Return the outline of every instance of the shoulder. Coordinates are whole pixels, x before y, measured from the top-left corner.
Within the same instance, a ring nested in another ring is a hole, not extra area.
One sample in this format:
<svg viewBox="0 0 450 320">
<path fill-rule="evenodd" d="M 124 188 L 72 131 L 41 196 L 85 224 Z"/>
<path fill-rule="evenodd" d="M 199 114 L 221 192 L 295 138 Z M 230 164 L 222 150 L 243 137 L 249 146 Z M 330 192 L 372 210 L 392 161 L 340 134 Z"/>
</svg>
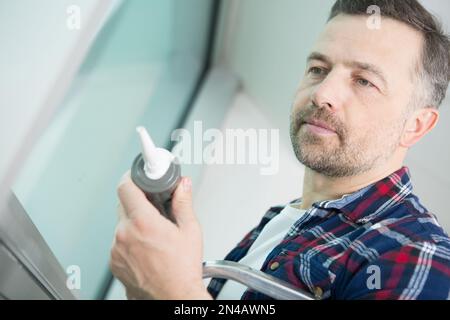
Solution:
<svg viewBox="0 0 450 320">
<path fill-rule="evenodd" d="M 366 245 L 374 254 L 364 259 L 356 252 L 351 256 L 354 262 L 359 261 L 358 266 L 346 277 L 349 281 L 340 292 L 345 298 L 386 299 L 448 299 L 450 292 L 450 238 L 446 232 L 439 223 L 435 215 L 430 212 L 421 204 L 416 196 L 412 195 L 374 221 L 366 225 L 367 230 L 357 239 Z M 374 279 L 373 275 L 376 270 L 379 276 L 379 286 L 368 287 L 367 283 Z"/>
<path fill-rule="evenodd" d="M 363 226 L 366 229 L 358 240 L 364 241 L 372 239 L 377 241 L 371 243 L 375 246 L 381 242 L 385 242 L 380 246 L 386 250 L 390 248 L 385 245 L 386 242 L 391 244 L 393 249 L 400 246 L 416 242 L 429 242 L 441 245 L 448 246 L 450 242 L 449 236 L 439 222 L 435 214 L 429 211 L 419 200 L 417 196 L 411 194 L 402 201 L 386 210 L 380 214 L 374 215 L 376 217 Z"/>
</svg>

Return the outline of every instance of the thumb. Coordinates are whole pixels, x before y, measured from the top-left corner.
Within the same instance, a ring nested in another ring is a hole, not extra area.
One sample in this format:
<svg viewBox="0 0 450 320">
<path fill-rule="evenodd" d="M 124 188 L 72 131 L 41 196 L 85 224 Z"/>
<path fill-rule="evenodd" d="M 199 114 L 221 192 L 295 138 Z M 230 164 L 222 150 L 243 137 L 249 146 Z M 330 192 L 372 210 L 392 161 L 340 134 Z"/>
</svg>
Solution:
<svg viewBox="0 0 450 320">
<path fill-rule="evenodd" d="M 192 183 L 190 177 L 182 177 L 182 178 L 175 191 L 171 203 L 172 214 L 176 222 L 180 228 L 182 228 L 188 225 L 196 222 L 196 218 L 193 211 L 192 198 Z"/>
</svg>

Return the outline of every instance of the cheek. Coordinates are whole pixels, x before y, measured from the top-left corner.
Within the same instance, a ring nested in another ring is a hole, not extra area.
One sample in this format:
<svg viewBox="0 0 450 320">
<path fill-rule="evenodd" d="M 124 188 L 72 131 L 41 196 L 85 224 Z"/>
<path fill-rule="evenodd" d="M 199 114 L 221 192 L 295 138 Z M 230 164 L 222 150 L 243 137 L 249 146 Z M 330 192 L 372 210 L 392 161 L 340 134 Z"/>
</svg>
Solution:
<svg viewBox="0 0 450 320">
<path fill-rule="evenodd" d="M 377 150 L 384 148 L 397 138 L 398 131 L 398 126 L 390 122 L 385 119 L 382 121 L 375 121 L 372 119 L 369 120 L 361 120 L 361 122 L 357 125 L 352 126 L 347 133 L 348 144 L 353 145 L 358 145 L 364 148 L 369 148 L 374 151 L 378 152 Z"/>
<path fill-rule="evenodd" d="M 310 102 L 310 98 L 311 94 L 310 92 L 311 88 L 305 88 L 303 84 L 301 84 L 299 88 L 297 90 L 294 97 L 293 108 L 293 110 L 297 110 L 303 108 L 301 107 L 307 106 Z"/>
<path fill-rule="evenodd" d="M 359 87 L 355 84 L 352 88 L 352 91 L 354 99 L 358 104 L 369 112 L 376 112 L 376 106 L 382 105 L 387 102 L 383 98 L 377 90 L 376 88 L 363 88 Z"/>
<path fill-rule="evenodd" d="M 363 131 L 363 132 L 376 130 L 380 127 L 392 122 L 391 116 L 386 108 L 381 104 L 375 103 L 373 98 L 366 97 L 364 103 L 360 100 L 353 104 L 349 104 L 349 107 L 345 108 L 345 116 L 350 127 L 353 128 L 354 132 Z"/>
<path fill-rule="evenodd" d="M 349 144 L 365 144 L 369 143 L 377 138 L 379 134 L 378 129 L 378 122 L 363 116 L 356 117 L 354 114 L 350 121 L 347 122 L 346 127 L 346 139 Z"/>
</svg>

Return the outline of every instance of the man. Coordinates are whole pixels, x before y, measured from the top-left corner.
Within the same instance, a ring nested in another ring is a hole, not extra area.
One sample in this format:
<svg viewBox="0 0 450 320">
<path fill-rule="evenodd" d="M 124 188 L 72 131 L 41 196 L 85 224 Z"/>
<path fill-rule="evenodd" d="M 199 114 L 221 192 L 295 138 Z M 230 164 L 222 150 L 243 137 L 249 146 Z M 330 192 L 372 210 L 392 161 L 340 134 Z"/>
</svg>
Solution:
<svg viewBox="0 0 450 320">
<path fill-rule="evenodd" d="M 449 79 L 449 39 L 444 35 L 434 19 L 417 1 L 370 1 L 341 0 L 334 4 L 328 22 L 307 59 L 307 67 L 294 101 L 291 116 L 291 138 L 296 157 L 306 166 L 302 197 L 283 207 L 274 207 L 269 210 L 256 228 L 251 231 L 225 259 L 248 264 L 310 292 L 320 299 L 449 299 L 450 290 L 450 238 L 413 193 L 408 169 L 402 165 L 408 150 L 435 126 L 439 117 L 438 107 L 444 98 Z M 174 193 L 173 211 L 177 224 L 164 219 L 126 175 L 118 189 L 121 216 L 111 254 L 111 267 L 114 274 L 126 285 L 128 298 L 189 299 L 236 298 L 253 299 L 268 298 L 259 293 L 235 287 L 228 281 L 212 279 L 208 292 L 202 281 L 202 250 L 201 231 L 192 209 L 190 180 L 186 177 Z M 370 21 L 366 12 L 370 5 L 378 5 L 381 15 L 380 21 Z"/>
</svg>

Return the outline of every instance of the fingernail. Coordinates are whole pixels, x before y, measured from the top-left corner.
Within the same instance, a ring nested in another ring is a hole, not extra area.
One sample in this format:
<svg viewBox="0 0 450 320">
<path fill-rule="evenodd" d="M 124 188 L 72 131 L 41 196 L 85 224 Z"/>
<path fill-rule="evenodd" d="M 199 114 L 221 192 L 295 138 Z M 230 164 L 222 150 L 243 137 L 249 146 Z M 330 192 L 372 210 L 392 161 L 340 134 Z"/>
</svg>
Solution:
<svg viewBox="0 0 450 320">
<path fill-rule="evenodd" d="M 191 190 L 192 184 L 191 179 L 188 177 L 184 177 L 182 183 L 183 183 L 183 187 L 185 192 L 189 192 Z"/>
</svg>

